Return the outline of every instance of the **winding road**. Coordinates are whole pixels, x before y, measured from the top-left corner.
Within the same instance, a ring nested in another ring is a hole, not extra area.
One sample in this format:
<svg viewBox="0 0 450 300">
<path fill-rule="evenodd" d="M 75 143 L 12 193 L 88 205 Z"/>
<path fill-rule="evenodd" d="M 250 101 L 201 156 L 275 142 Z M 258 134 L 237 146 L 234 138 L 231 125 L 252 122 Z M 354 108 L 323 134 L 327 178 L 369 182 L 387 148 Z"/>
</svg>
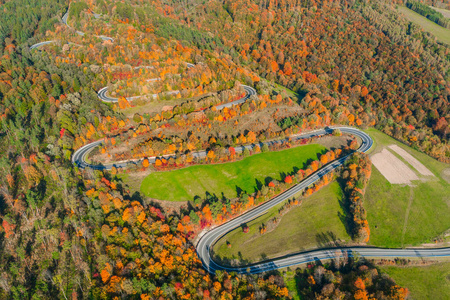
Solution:
<svg viewBox="0 0 450 300">
<path fill-rule="evenodd" d="M 114 167 L 119 168 L 123 168 L 135 164 L 141 163 L 143 159 L 134 159 L 121 162 L 117 162 L 109 164 L 97 165 L 88 163 L 86 159 L 90 152 L 97 147 L 103 144 L 104 140 L 103 139 L 88 144 L 78 149 L 72 156 L 72 162 L 82 169 L 89 168 L 99 170 L 110 170 Z M 276 140 L 235 147 L 235 151 L 238 153 L 242 152 L 246 149 L 251 150 L 257 145 L 261 147 L 265 144 L 269 145 L 280 144 L 288 140 L 297 140 L 320 136 L 330 133 L 333 129 L 321 129 L 306 133 L 294 135 L 281 140 Z M 203 158 L 207 156 L 207 151 L 203 150 L 191 153 L 194 158 Z M 163 157 L 167 159 L 171 157 L 175 157 L 175 154 L 166 154 L 168 155 L 148 157 L 149 163 L 154 163 L 158 157 Z M 369 140 L 364 141 L 368 144 L 371 140 L 369 136 Z M 361 131 L 351 128 L 347 128 L 351 130 Z M 240 99 L 236 101 L 242 101 Z M 232 102 L 226 104 L 232 104 Z"/>
<path fill-rule="evenodd" d="M 215 106 L 216 110 L 220 110 L 226 107 L 230 107 L 246 102 L 252 95 L 256 95 L 256 90 L 252 87 L 245 85 L 241 85 L 245 91 L 245 96 L 237 100 Z M 108 96 L 108 87 L 104 87 L 99 90 L 97 94 L 99 99 L 104 102 L 109 103 L 117 103 L 119 99 L 115 97 Z M 126 97 L 124 98 L 128 101 L 132 101 L 144 97 L 151 97 L 156 100 L 159 94 L 147 94 L 145 95 Z M 163 93 L 166 95 L 175 95 L 180 93 L 179 89 L 174 91 L 170 91 Z M 153 78 L 145 80 L 148 82 L 158 81 L 162 78 Z M 188 69 L 194 67 L 195 65 L 191 63 L 186 63 Z M 136 67 L 133 69 L 146 68 L 152 68 L 150 67 L 140 66 L 141 67 Z"/>
<path fill-rule="evenodd" d="M 54 43 L 57 41 L 55 40 L 49 40 L 51 41 L 40 42 L 30 46 L 30 50 L 39 48 L 42 46 Z M 73 28 L 69 25 L 68 25 L 67 21 L 69 13 L 69 8 L 66 13 L 63 15 L 62 20 L 63 24 L 64 24 L 69 28 Z M 104 41 L 109 41 L 114 42 L 114 39 L 110 37 L 104 36 L 100 36 L 94 35 L 97 37 L 103 40 Z M 77 34 L 84 37 L 85 33 L 80 31 L 76 31 Z M 98 18 L 99 16 L 98 14 L 94 14 L 95 18 Z M 75 44 L 70 42 L 69 42 L 69 44 Z"/>
<path fill-rule="evenodd" d="M 296 194 L 314 183 L 322 177 L 340 166 L 344 163 L 348 156 L 345 156 L 329 163 L 295 186 L 263 204 L 225 223 L 206 232 L 199 240 L 196 247 L 197 253 L 202 262 L 205 269 L 210 273 L 214 273 L 218 270 L 241 273 L 259 273 L 315 261 L 339 257 L 360 255 L 366 257 L 406 257 L 437 258 L 450 256 L 450 248 L 408 249 L 392 249 L 369 247 L 347 247 L 316 250 L 294 254 L 272 260 L 240 267 L 231 267 L 225 266 L 213 260 L 211 252 L 213 245 L 222 237 L 231 231 L 266 213 L 271 208 L 291 198 Z M 311 132 L 292 136 L 286 139 L 295 140 L 321 136 L 332 132 L 333 129 L 339 129 L 343 132 L 359 137 L 361 141 L 358 151 L 363 152 L 369 151 L 373 145 L 373 141 L 369 135 L 364 132 L 352 127 L 330 127 Z M 73 163 L 82 168 L 89 168 L 101 170 L 108 170 L 114 167 L 125 167 L 130 164 L 139 163 L 143 160 L 135 160 L 103 165 L 92 165 L 85 161 L 89 152 L 103 143 L 103 139 L 86 145 L 76 151 L 72 158 Z M 236 152 L 241 152 L 247 149 L 251 150 L 257 144 L 235 147 Z M 193 152 L 193 156 L 202 158 L 206 156 L 206 151 Z M 265 142 L 267 145 L 284 142 L 284 140 Z M 149 162 L 154 163 L 157 157 L 149 157 Z M 167 158 L 173 155 L 163 156 Z M 264 144 L 259 142 L 260 147 Z"/>
<path fill-rule="evenodd" d="M 283 193 L 261 205 L 225 223 L 206 232 L 200 239 L 197 244 L 197 253 L 201 260 L 205 269 L 210 273 L 214 273 L 218 270 L 223 270 L 228 272 L 247 273 L 254 274 L 278 269 L 324 259 L 332 259 L 338 257 L 360 255 L 366 257 L 435 257 L 450 257 L 450 248 L 408 249 L 391 249 L 371 247 L 348 247 L 325 249 L 321 249 L 298 253 L 271 260 L 240 267 L 230 267 L 224 266 L 213 260 L 211 253 L 212 248 L 219 239 L 231 231 L 256 218 L 264 214 L 271 208 L 288 199 L 317 181 L 323 176 L 340 166 L 344 163 L 348 156 L 346 156 L 329 163 L 298 184 Z M 357 151 L 364 152 L 369 151 L 373 144 L 372 138 L 364 132 L 354 128 L 348 127 L 337 127 L 343 132 L 352 134 L 361 138 L 361 145 Z M 321 131 L 314 133 L 319 135 L 325 133 Z"/>
<path fill-rule="evenodd" d="M 343 164 L 348 156 L 346 156 L 329 163 L 317 171 L 300 183 L 265 203 L 225 223 L 206 232 L 199 240 L 196 247 L 197 253 L 201 260 L 205 269 L 210 273 L 214 273 L 218 270 L 223 270 L 228 272 L 247 273 L 255 274 L 319 260 L 330 259 L 347 256 L 360 255 L 366 257 L 435 257 L 450 257 L 450 248 L 410 249 L 391 249 L 371 247 L 347 247 L 327 249 L 321 249 L 298 253 L 271 260 L 240 267 L 230 267 L 224 266 L 213 260 L 211 253 L 213 245 L 222 237 L 233 230 L 254 219 L 264 214 L 273 207 L 286 200 L 291 198 L 300 191 L 306 188 L 320 179 L 320 178 Z M 369 135 L 357 129 L 349 127 L 337 127 L 343 132 L 355 135 L 361 138 L 361 145 L 358 151 L 362 152 L 366 152 L 373 146 L 373 141 Z M 322 133 L 318 130 L 317 134 Z"/>
<path fill-rule="evenodd" d="M 307 252 L 298 253 L 271 260 L 240 267 L 230 267 L 222 265 L 212 259 L 211 252 L 213 245 L 222 237 L 231 231 L 265 213 L 271 208 L 288 199 L 317 181 L 322 177 L 340 166 L 345 162 L 348 155 L 329 163 L 302 181 L 276 197 L 219 226 L 206 231 L 201 237 L 196 246 L 197 253 L 207 271 L 214 274 L 218 270 L 224 270 L 229 272 L 246 273 L 254 274 L 278 269 L 318 260 L 331 259 L 338 257 L 360 255 L 366 257 L 404 257 L 435 258 L 450 256 L 450 248 L 436 248 L 392 249 L 369 247 L 346 247 L 314 250 Z M 113 166 L 120 167 L 125 167 L 130 164 L 136 164 L 143 160 L 133 160 L 104 165 L 94 165 L 87 162 L 86 158 L 90 151 L 102 144 L 103 139 L 86 145 L 77 150 L 72 157 L 72 162 L 81 168 L 90 168 L 100 170 L 110 170 Z M 343 132 L 358 136 L 361 140 L 359 152 L 366 152 L 374 145 L 371 137 L 362 131 L 351 127 L 331 127 L 289 137 L 291 139 L 300 139 L 323 135 L 331 132 L 334 128 L 338 128 Z M 218 110 L 238 104 L 243 103 L 257 92 L 249 86 L 243 86 L 246 92 L 245 96 L 235 101 L 215 106 Z M 108 97 L 106 94 L 107 88 L 99 90 L 99 98 L 107 102 L 116 102 L 115 98 Z M 251 150 L 256 144 L 235 147 L 236 152 L 241 152 L 247 149 Z M 55 41 L 47 41 L 32 45 L 29 49 L 35 49 L 47 44 L 53 43 Z M 193 153 L 193 157 L 206 157 L 206 150 Z M 67 26 L 68 11 L 62 18 L 63 23 Z M 103 40 L 113 41 L 113 39 L 105 36 L 98 36 Z M 269 145 L 283 141 L 270 141 L 265 143 Z M 156 157 L 148 158 L 151 163 L 155 162 Z M 187 63 L 189 68 L 195 65 Z M 84 32 L 77 31 L 81 36 Z M 172 154 L 164 157 L 174 156 Z"/>
</svg>

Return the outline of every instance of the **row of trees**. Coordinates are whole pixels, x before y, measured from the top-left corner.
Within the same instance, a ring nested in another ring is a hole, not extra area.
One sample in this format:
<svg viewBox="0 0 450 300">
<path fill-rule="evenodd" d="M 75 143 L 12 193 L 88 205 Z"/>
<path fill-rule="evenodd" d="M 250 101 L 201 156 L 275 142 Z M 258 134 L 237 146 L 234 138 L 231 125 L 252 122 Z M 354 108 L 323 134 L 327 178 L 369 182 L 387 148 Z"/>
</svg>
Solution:
<svg viewBox="0 0 450 300">
<path fill-rule="evenodd" d="M 345 196 L 344 205 L 344 210 L 347 214 L 346 221 L 347 222 L 346 227 L 350 229 L 353 240 L 365 243 L 369 241 L 370 235 L 370 230 L 366 215 L 366 211 L 363 205 L 363 201 L 366 187 L 370 178 L 371 172 L 371 161 L 367 155 L 356 151 L 346 162 L 346 164 L 341 174 L 342 178 L 342 185 Z"/>
<path fill-rule="evenodd" d="M 411 0 L 409 0 L 405 3 L 407 7 L 425 17 L 439 25 L 445 28 L 450 28 L 450 19 L 446 18 L 439 12 L 427 5 L 416 1 Z"/>
<path fill-rule="evenodd" d="M 326 163 L 324 158 L 329 156 L 338 157 L 343 154 L 340 148 L 333 151 L 329 151 L 321 156 L 319 160 L 312 161 L 308 165 L 287 174 L 282 178 L 276 179 L 271 179 L 254 187 L 254 191 L 242 191 L 237 198 L 231 199 L 216 196 L 215 194 L 207 193 L 204 198 L 196 197 L 190 204 L 183 214 L 190 217 L 191 222 L 196 225 L 190 229 L 193 229 L 189 236 L 193 238 L 202 230 L 206 227 L 214 225 L 218 225 L 253 207 L 262 203 L 283 192 L 294 185 L 297 184 L 317 170 Z M 307 197 L 332 181 L 334 176 L 333 174 L 327 174 L 314 184 L 303 191 L 302 196 Z M 296 205 L 300 205 L 301 199 L 293 199 L 280 210 L 280 214 L 284 214 L 289 209 Z M 265 224 L 261 229 L 262 234 L 266 229 Z"/>
</svg>

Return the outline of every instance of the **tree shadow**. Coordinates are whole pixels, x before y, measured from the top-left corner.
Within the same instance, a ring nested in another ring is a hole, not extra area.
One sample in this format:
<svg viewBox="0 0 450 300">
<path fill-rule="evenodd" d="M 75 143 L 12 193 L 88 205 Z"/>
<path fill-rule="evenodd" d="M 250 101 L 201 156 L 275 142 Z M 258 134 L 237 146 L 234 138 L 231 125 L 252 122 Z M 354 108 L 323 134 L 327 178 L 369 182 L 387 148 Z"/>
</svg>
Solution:
<svg viewBox="0 0 450 300">
<path fill-rule="evenodd" d="M 265 178 L 265 185 L 267 185 L 274 180 L 273 179 L 273 178 L 269 176 Z"/>
<path fill-rule="evenodd" d="M 311 159 L 309 159 L 303 164 L 302 169 L 306 169 L 306 167 L 310 165 L 313 161 L 314 161 L 316 160 L 309 158 Z"/>
<path fill-rule="evenodd" d="M 320 160 L 321 155 L 325 154 L 328 150 L 329 149 L 324 149 L 320 151 L 316 154 L 317 160 Z"/>
<path fill-rule="evenodd" d="M 236 196 L 239 197 L 244 191 L 243 189 L 236 185 L 235 188 L 236 192 Z"/>
<path fill-rule="evenodd" d="M 228 200 L 229 200 L 224 194 L 224 192 L 221 192 L 221 199 L 222 203 L 224 203 Z"/>
<path fill-rule="evenodd" d="M 256 179 L 255 178 L 256 185 L 256 189 L 257 191 L 262 189 L 263 185 L 263 184 L 260 180 Z"/>
<path fill-rule="evenodd" d="M 349 208 L 348 196 L 345 191 L 345 181 L 342 177 L 338 177 L 336 180 L 338 183 L 342 191 L 342 197 L 340 201 L 339 199 L 339 204 L 343 212 L 344 213 L 338 212 L 338 216 L 345 228 L 347 233 L 351 236 L 353 236 L 353 227 L 352 225 L 353 223 L 350 215 Z"/>
<path fill-rule="evenodd" d="M 5 199 L 3 196 L 3 195 L 0 194 L 0 215 L 5 215 L 5 213 L 7 206 Z"/>
<path fill-rule="evenodd" d="M 331 231 L 326 231 L 328 232 L 324 232 L 318 233 L 316 235 L 316 241 L 319 248 L 339 247 L 341 245 L 340 241 L 335 234 Z"/>
<path fill-rule="evenodd" d="M 36 189 L 36 191 L 38 195 L 39 199 L 43 199 L 45 196 L 47 189 L 47 181 L 45 180 L 41 180 L 37 186 Z"/>
<path fill-rule="evenodd" d="M 234 254 L 231 258 L 229 257 L 225 257 L 216 255 L 213 251 L 212 256 L 213 261 L 221 265 L 225 266 L 234 267 L 241 266 L 245 266 L 250 264 L 252 263 L 248 260 L 243 258 L 242 253 L 239 251 L 237 255 L 237 258 Z"/>
<path fill-rule="evenodd" d="M 261 255 L 261 261 L 269 260 L 268 259 L 268 258 L 267 254 L 263 253 L 261 253 L 260 257 Z"/>
<path fill-rule="evenodd" d="M 144 199 L 143 199 L 141 194 L 139 194 L 141 193 L 137 191 L 132 194 L 131 199 L 133 201 L 138 201 L 140 203 L 145 206 Z"/>
</svg>

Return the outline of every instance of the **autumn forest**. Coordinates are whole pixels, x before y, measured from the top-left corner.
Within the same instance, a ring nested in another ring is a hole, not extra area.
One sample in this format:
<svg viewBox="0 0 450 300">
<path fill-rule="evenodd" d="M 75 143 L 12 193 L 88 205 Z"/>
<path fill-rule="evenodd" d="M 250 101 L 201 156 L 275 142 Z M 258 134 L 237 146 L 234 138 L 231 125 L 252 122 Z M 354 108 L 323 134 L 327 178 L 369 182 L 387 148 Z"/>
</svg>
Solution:
<svg viewBox="0 0 450 300">
<path fill-rule="evenodd" d="M 385 140 L 390 139 L 414 155 L 418 152 L 443 170 L 434 180 L 431 176 L 422 182 L 439 185 L 433 189 L 448 195 L 450 170 L 450 46 L 398 14 L 397 6 L 405 6 L 442 27 L 449 28 L 450 17 L 433 9 L 448 10 L 443 1 L 303 0 L 129 0 L 0 0 L 0 299 L 407 299 L 415 288 L 383 271 L 386 266 L 429 265 L 435 261 L 421 263 L 410 257 L 365 257 L 341 249 L 348 247 L 385 246 L 372 243 L 383 223 L 373 219 L 372 188 L 379 182 L 391 187 L 373 156 L 380 152 Z M 333 248 L 333 255 L 278 267 L 278 259 L 297 252 L 279 248 L 274 257 L 259 256 L 255 261 L 215 253 L 214 245 L 223 243 L 224 254 L 242 244 L 251 249 L 251 242 L 267 238 L 290 219 L 289 215 L 308 207 L 308 200 L 315 196 L 335 203 L 338 209 L 319 232 L 310 232 L 316 246 L 301 246 L 302 252 Z M 440 230 L 439 234 L 426 236 L 420 244 L 436 242 L 448 247 L 447 231 Z M 405 184 L 397 194 L 414 192 L 412 185 Z M 326 198 L 332 186 L 337 188 L 332 198 Z M 201 247 L 214 234 L 206 248 L 207 257 Z M 343 236 L 333 235 L 336 227 L 341 228 Z M 397 159 L 414 166 L 406 156 Z"/>
</svg>

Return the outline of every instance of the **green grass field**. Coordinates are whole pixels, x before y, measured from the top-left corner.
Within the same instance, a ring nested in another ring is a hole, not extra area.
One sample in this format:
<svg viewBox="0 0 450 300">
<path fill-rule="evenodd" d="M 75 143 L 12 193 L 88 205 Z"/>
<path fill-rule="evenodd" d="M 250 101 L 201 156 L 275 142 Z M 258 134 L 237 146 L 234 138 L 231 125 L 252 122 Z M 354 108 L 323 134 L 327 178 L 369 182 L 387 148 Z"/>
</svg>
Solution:
<svg viewBox="0 0 450 300">
<path fill-rule="evenodd" d="M 434 35 L 438 40 L 442 42 L 450 45 L 450 29 L 444 28 L 435 23 L 419 14 L 403 6 L 399 6 L 398 11 L 402 13 L 406 18 L 408 20 L 422 27 L 424 31 L 428 32 Z"/>
<path fill-rule="evenodd" d="M 375 129 L 369 129 L 365 132 L 370 134 L 374 140 L 374 146 L 369 153 L 376 153 L 388 145 L 395 144 L 404 149 L 420 161 L 437 176 L 426 180 L 415 182 L 413 187 L 402 185 L 391 185 L 377 169 L 373 167 L 371 179 L 366 190 L 365 205 L 371 233 L 371 238 L 369 244 L 384 247 L 401 247 L 428 242 L 450 228 L 450 184 L 443 179 L 442 174 L 450 165 L 444 164 L 397 141 Z M 331 232 L 339 239 L 349 241 L 350 239 L 338 214 L 343 212 L 339 205 L 342 192 L 338 184 L 334 182 L 328 186 L 304 200 L 302 205 L 292 210 L 284 216 L 276 229 L 262 236 L 258 233 L 260 225 L 274 216 L 278 208 L 274 208 L 266 214 L 249 223 L 249 232 L 244 234 L 240 228 L 231 232 L 218 241 L 214 248 L 216 257 L 229 260 L 238 259 L 255 262 L 265 258 L 271 258 L 303 250 L 319 247 L 320 243 L 317 238 L 317 234 Z M 231 249 L 226 246 L 227 240 L 231 243 Z"/>
<path fill-rule="evenodd" d="M 400 286 L 409 288 L 410 294 L 410 298 L 419 300 L 420 299 L 450 299 L 450 262 L 445 262 L 428 266 L 400 267 L 391 266 L 379 268 L 384 272 L 385 272 L 399 284 Z"/>
<path fill-rule="evenodd" d="M 277 214 L 278 207 L 273 208 L 266 214 L 249 223 L 249 233 L 243 233 L 241 228 L 236 229 L 219 240 L 213 248 L 217 257 L 231 260 L 239 258 L 247 261 L 254 262 L 267 258 L 272 258 L 304 250 L 321 247 L 325 242 L 326 239 L 337 239 L 348 241 L 351 239 L 339 217 L 343 212 L 340 206 L 339 201 L 343 195 L 337 182 L 333 182 L 319 191 L 307 198 L 303 200 L 302 205 L 294 208 L 285 215 L 284 215 L 279 224 L 274 230 L 263 235 L 259 235 L 259 226 Z M 231 248 L 227 248 L 226 241 L 231 242 Z"/>
<path fill-rule="evenodd" d="M 267 176 L 277 180 L 281 180 L 281 173 L 286 173 L 291 172 L 296 168 L 302 169 L 306 166 L 308 161 L 317 159 L 319 154 L 326 152 L 326 147 L 316 144 L 297 147 L 277 152 L 260 153 L 246 158 L 238 162 L 213 165 L 199 165 L 177 170 L 165 172 L 155 172 L 146 177 L 141 184 L 141 190 L 146 196 L 162 200 L 177 201 L 185 201 L 192 200 L 196 196 L 204 197 L 206 192 L 214 193 L 220 197 L 222 193 L 227 197 L 237 197 L 237 190 L 241 190 L 249 192 L 254 192 L 256 185 L 256 179 L 264 184 Z"/>
<path fill-rule="evenodd" d="M 391 247 L 402 247 L 410 245 L 417 245 L 428 242 L 450 228 L 450 184 L 443 179 L 441 175 L 446 168 L 450 168 L 450 165 L 442 163 L 401 143 L 374 129 L 366 130 L 371 135 L 375 142 L 371 153 L 377 152 L 387 145 L 396 144 L 407 151 L 426 166 L 436 177 L 426 179 L 427 181 L 416 181 L 413 186 L 390 184 L 378 170 L 373 165 L 371 178 L 367 188 L 364 203 L 371 232 L 369 244 L 378 246 Z M 416 170 L 405 162 L 411 169 Z M 417 173 L 419 177 L 424 177 Z"/>
</svg>

